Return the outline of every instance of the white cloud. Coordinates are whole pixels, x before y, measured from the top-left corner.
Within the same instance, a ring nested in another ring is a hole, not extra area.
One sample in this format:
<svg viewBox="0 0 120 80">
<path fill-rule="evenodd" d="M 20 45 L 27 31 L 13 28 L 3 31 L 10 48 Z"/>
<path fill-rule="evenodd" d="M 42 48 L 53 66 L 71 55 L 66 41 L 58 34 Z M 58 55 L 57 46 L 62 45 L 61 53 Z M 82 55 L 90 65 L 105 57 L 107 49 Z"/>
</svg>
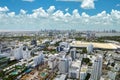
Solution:
<svg viewBox="0 0 120 80">
<path fill-rule="evenodd" d="M 20 10 L 20 14 L 24 15 L 28 12 L 22 9 Z"/>
<path fill-rule="evenodd" d="M 84 12 L 82 13 L 82 17 L 89 17 L 89 15 Z"/>
<path fill-rule="evenodd" d="M 21 0 L 23 1 L 30 2 L 34 2 L 36 0 Z"/>
<path fill-rule="evenodd" d="M 59 10 L 57 10 L 54 14 L 53 12 L 53 16 L 59 18 L 63 18 L 64 16 L 63 11 Z"/>
<path fill-rule="evenodd" d="M 120 7 L 120 4 L 116 4 L 116 7 Z"/>
<path fill-rule="evenodd" d="M 8 13 L 8 16 L 13 17 L 15 16 L 15 12 L 12 12 Z"/>
<path fill-rule="evenodd" d="M 48 13 L 46 12 L 45 11 L 41 6 L 40 8 L 33 10 L 33 14 L 31 14 L 31 17 L 37 18 L 38 17 L 48 17 Z"/>
<path fill-rule="evenodd" d="M 73 12 L 73 17 L 78 18 L 80 17 L 79 13 L 77 9 L 74 9 Z"/>
<path fill-rule="evenodd" d="M 48 10 L 47 8 L 47 12 L 50 14 L 52 14 L 54 12 L 55 8 L 55 6 L 50 6 Z"/>
<path fill-rule="evenodd" d="M 82 5 L 81 3 L 81 8 L 86 9 L 94 9 L 95 7 L 94 0 L 83 0 Z"/>
<path fill-rule="evenodd" d="M 80 7 L 84 9 L 94 9 L 95 7 L 95 3 L 93 2 L 97 0 L 57 0 L 55 1 L 60 1 L 73 2 L 81 2 L 81 3 Z"/>
<path fill-rule="evenodd" d="M 69 8 L 66 8 L 65 11 L 68 12 Z"/>
<path fill-rule="evenodd" d="M 62 30 L 69 29 L 86 30 L 98 30 L 111 29 L 115 29 L 120 31 L 120 11 L 116 10 L 112 10 L 111 13 L 107 13 L 106 11 L 101 11 L 103 12 L 96 14 L 98 15 L 91 16 L 88 14 L 84 12 L 83 12 L 80 14 L 77 9 L 73 10 L 71 15 L 69 12 L 64 13 L 63 11 L 59 10 L 58 10 L 54 12 L 55 8 L 56 7 L 50 7 L 49 9 L 45 10 L 41 7 L 37 9 L 34 9 L 32 13 L 30 14 L 26 13 L 26 11 L 21 9 L 19 14 L 15 14 L 15 12 L 11 12 L 10 13 L 9 9 L 4 7 L 0 7 L 1 11 L 9 11 L 9 12 L 1 13 L 0 14 L 0 29 L 3 30 L 3 29 L 6 30 L 30 30 L 28 29 L 32 30 L 49 29 L 64 29 Z M 52 13 L 49 12 L 53 11 L 52 12 Z M 5 8 L 5 10 L 3 9 Z"/>
<path fill-rule="evenodd" d="M 6 7 L 0 7 L 0 12 L 6 12 L 10 10 L 5 6 Z"/>
<path fill-rule="evenodd" d="M 58 1 L 68 1 L 66 2 L 70 1 L 71 3 L 71 1 L 74 2 L 82 2 L 84 0 L 55 0 Z"/>
<path fill-rule="evenodd" d="M 112 17 L 116 17 L 114 18 L 120 19 L 120 11 L 114 10 L 112 10 L 111 13 Z"/>
</svg>

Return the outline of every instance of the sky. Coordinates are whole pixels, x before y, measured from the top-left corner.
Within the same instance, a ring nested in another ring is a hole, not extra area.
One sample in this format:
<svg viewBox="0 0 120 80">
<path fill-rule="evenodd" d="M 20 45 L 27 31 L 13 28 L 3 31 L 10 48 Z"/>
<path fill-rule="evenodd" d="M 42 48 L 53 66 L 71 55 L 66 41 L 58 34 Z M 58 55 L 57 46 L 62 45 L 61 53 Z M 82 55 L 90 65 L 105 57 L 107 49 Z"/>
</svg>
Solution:
<svg viewBox="0 0 120 80">
<path fill-rule="evenodd" d="M 120 0 L 0 0 L 0 31 L 4 31 L 8 30 L 13 31 L 32 30 L 37 31 L 42 29 L 42 30 L 46 29 L 51 30 L 51 29 L 64 30 L 69 30 L 73 29 L 78 30 L 90 30 L 95 31 L 93 30 L 99 31 L 106 30 L 110 30 L 114 29 L 115 30 L 120 31 Z"/>
</svg>

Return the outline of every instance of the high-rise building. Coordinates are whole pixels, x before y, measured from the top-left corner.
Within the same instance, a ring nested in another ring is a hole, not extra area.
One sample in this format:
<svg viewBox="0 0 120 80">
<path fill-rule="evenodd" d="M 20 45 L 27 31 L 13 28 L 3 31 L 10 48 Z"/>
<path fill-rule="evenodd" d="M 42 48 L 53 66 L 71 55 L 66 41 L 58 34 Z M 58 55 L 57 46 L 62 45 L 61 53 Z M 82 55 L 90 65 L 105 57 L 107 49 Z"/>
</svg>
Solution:
<svg viewBox="0 0 120 80">
<path fill-rule="evenodd" d="M 90 43 L 87 47 L 87 53 L 92 53 L 93 49 L 93 45 L 91 44 Z"/>
<path fill-rule="evenodd" d="M 48 64 L 50 69 L 54 69 L 57 65 L 57 59 L 54 57 L 50 57 L 48 60 Z"/>
<path fill-rule="evenodd" d="M 76 48 L 74 48 L 70 50 L 70 52 L 72 60 L 75 60 L 76 58 Z"/>
<path fill-rule="evenodd" d="M 35 66 L 40 65 L 38 64 L 43 64 L 44 60 L 44 54 L 41 52 L 38 56 L 34 57 L 34 62 Z"/>
<path fill-rule="evenodd" d="M 63 48 L 59 46 L 56 48 L 57 52 L 59 52 L 63 51 Z"/>
<path fill-rule="evenodd" d="M 77 61 L 72 61 L 72 62 L 69 68 L 69 72 L 68 77 L 74 79 L 79 79 L 79 77 L 80 73 L 79 75 L 81 62 L 80 60 L 75 60 Z"/>
<path fill-rule="evenodd" d="M 24 48 L 21 46 L 20 45 L 18 49 L 17 47 L 14 51 L 14 55 L 15 59 L 19 60 L 23 58 L 22 49 Z"/>
<path fill-rule="evenodd" d="M 59 64 L 58 68 L 59 68 L 60 73 L 64 73 L 62 74 L 67 73 L 68 73 L 69 67 L 68 69 L 69 65 L 68 59 L 64 58 L 61 58 Z"/>
<path fill-rule="evenodd" d="M 70 48 L 70 47 L 69 43 L 65 42 L 61 42 L 60 41 L 59 46 L 63 48 L 63 51 L 68 52 Z"/>
<path fill-rule="evenodd" d="M 23 59 L 27 60 L 28 59 L 31 57 L 30 52 L 30 50 L 29 52 L 27 46 L 25 50 L 22 50 L 23 55 Z"/>
<path fill-rule="evenodd" d="M 101 55 L 97 55 L 95 61 L 94 59 L 93 70 L 92 71 L 90 80 L 100 80 L 102 69 L 102 56 Z"/>
<path fill-rule="evenodd" d="M 87 66 L 83 66 L 81 67 L 80 76 L 80 80 L 85 80 L 85 79 L 87 75 L 87 71 L 88 67 Z"/>
</svg>

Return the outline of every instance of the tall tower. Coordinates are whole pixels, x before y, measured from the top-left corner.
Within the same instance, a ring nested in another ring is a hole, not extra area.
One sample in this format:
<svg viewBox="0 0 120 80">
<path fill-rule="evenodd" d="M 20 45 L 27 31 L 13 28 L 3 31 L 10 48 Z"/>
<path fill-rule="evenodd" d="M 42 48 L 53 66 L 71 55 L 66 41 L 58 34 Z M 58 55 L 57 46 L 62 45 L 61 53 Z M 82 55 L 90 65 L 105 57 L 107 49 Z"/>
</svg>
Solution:
<svg viewBox="0 0 120 80">
<path fill-rule="evenodd" d="M 76 58 L 76 48 L 74 48 L 70 50 L 70 52 L 72 60 L 75 60 Z"/>
<path fill-rule="evenodd" d="M 58 66 L 60 73 L 67 73 L 68 71 L 69 64 L 68 60 L 69 59 L 64 58 L 60 59 L 59 66 Z"/>
<path fill-rule="evenodd" d="M 93 66 L 93 71 L 92 71 L 90 80 L 100 80 L 102 69 L 102 56 L 100 55 L 98 55 L 95 60 Z"/>
</svg>

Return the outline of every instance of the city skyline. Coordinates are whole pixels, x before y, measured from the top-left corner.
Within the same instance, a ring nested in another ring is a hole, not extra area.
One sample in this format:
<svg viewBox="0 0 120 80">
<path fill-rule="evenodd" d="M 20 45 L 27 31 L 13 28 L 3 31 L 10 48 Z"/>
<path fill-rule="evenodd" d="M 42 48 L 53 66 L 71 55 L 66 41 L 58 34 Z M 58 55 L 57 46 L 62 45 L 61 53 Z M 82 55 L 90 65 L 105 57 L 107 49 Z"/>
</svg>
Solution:
<svg viewBox="0 0 120 80">
<path fill-rule="evenodd" d="M 0 0 L 0 30 L 3 31 L 22 31 L 31 30 L 29 31 L 35 30 L 33 31 L 38 30 L 44 29 L 69 30 L 73 29 L 76 30 L 98 30 L 96 31 L 105 30 L 110 30 L 114 29 L 115 30 L 120 31 L 120 1 L 118 0 L 105 0 L 107 1 L 101 0 L 40 0 L 42 1 L 36 0 L 8 0 L 10 1 L 4 0 Z"/>
</svg>

